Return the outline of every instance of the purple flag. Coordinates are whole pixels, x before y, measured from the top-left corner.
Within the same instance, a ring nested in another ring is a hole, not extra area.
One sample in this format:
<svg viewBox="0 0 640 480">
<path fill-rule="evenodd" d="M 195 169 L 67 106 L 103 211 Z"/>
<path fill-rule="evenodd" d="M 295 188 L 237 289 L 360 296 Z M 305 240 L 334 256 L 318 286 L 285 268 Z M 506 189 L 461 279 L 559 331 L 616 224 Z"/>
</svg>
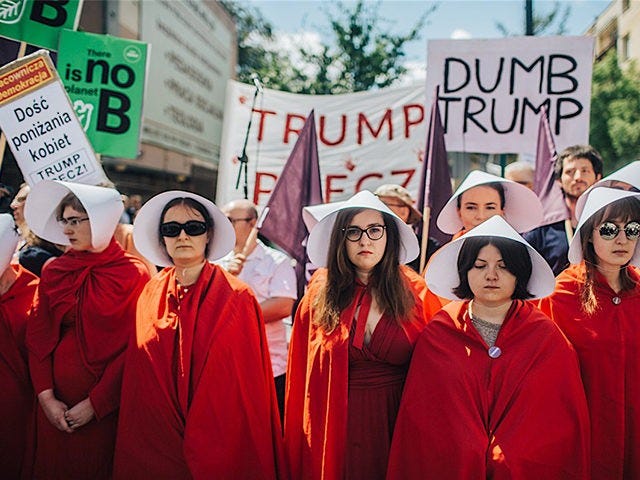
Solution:
<svg viewBox="0 0 640 480">
<path fill-rule="evenodd" d="M 425 154 L 419 187 L 418 206 L 425 213 L 426 207 L 430 208 L 429 228 L 428 235 L 436 239 L 442 244 L 446 243 L 451 239 L 451 235 L 447 235 L 439 230 L 436 225 L 437 216 L 452 195 L 451 181 L 443 128 L 438 105 L 438 87 L 434 96 L 434 100 L 431 107 L 430 120 Z M 420 231 L 423 229 L 421 224 Z"/>
<path fill-rule="evenodd" d="M 550 224 L 565 220 L 569 218 L 570 214 L 564 199 L 560 184 L 556 181 L 554 171 L 554 166 L 557 156 L 555 145 L 549 125 L 546 108 L 542 107 L 540 115 L 536 159 L 534 189 L 540 200 L 543 206 L 544 218 L 541 226 Z"/>
<path fill-rule="evenodd" d="M 323 203 L 314 115 L 313 109 L 309 115 L 294 147 L 286 163 L 264 210 L 268 209 L 260 227 L 260 233 L 287 252 L 297 262 L 296 271 L 298 282 L 298 297 L 302 296 L 306 282 L 305 275 L 307 260 L 304 242 L 307 232 L 302 216 L 302 207 Z"/>
</svg>

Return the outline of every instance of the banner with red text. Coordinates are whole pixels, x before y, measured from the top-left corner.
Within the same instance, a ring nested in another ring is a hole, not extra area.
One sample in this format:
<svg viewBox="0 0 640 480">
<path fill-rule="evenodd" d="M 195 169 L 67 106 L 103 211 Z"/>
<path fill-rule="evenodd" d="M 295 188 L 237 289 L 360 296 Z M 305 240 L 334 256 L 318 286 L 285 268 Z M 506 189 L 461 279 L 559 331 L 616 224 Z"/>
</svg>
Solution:
<svg viewBox="0 0 640 480">
<path fill-rule="evenodd" d="M 306 116 L 313 108 L 315 112 L 322 185 L 325 203 L 345 199 L 364 189 L 374 190 L 380 184 L 393 183 L 405 186 L 415 196 L 417 192 L 426 136 L 426 121 L 424 113 L 425 89 L 423 85 L 410 87 L 385 89 L 351 94 L 315 96 L 289 93 L 265 89 L 258 96 L 247 143 L 249 199 L 261 206 L 265 205 L 304 125 Z M 236 158 L 241 154 L 256 86 L 228 81 L 216 200 L 220 205 L 243 196 L 243 178 L 237 190 L 235 187 L 241 165 Z"/>
<path fill-rule="evenodd" d="M 432 92 L 440 86 L 439 103 L 448 151 L 458 151 L 492 153 L 536 153 L 539 116 L 542 106 L 546 107 L 553 136 L 559 149 L 572 145 L 588 143 L 592 68 L 594 38 L 558 36 L 554 37 L 518 37 L 482 40 L 430 40 L 428 44 L 427 79 L 427 91 Z"/>
</svg>

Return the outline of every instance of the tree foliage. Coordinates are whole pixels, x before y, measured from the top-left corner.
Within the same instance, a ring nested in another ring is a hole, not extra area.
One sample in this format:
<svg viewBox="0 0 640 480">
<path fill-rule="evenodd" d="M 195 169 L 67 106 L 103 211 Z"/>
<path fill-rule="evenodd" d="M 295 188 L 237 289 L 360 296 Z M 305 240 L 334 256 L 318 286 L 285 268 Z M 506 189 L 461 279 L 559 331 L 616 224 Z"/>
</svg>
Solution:
<svg viewBox="0 0 640 480">
<path fill-rule="evenodd" d="M 320 94 L 346 93 L 387 87 L 404 75 L 407 71 L 403 64 L 406 44 L 418 39 L 428 17 L 435 9 L 436 5 L 426 8 L 425 12 L 405 34 L 394 34 L 383 28 L 384 21 L 379 15 L 380 2 L 371 2 L 360 0 L 350 8 L 341 2 L 332 5 L 334 12 L 328 10 L 324 12 L 329 21 L 331 41 L 316 50 L 302 43 L 290 53 L 277 49 L 272 26 L 264 18 L 259 10 L 231 0 L 223 0 L 222 3 L 236 21 L 238 36 L 238 80 L 251 84 L 253 74 L 258 75 L 269 88 L 299 93 Z"/>
<path fill-rule="evenodd" d="M 640 78 L 637 66 L 633 64 L 623 70 L 618 64 L 617 57 L 613 51 L 607 54 L 604 59 L 595 64 L 593 72 L 590 129 L 590 143 L 600 152 L 604 159 L 606 173 L 617 169 L 633 160 L 640 159 Z"/>
<path fill-rule="evenodd" d="M 288 91 L 287 85 L 289 80 L 297 75 L 288 56 L 284 55 L 272 46 L 275 39 L 272 25 L 263 16 L 259 9 L 231 0 L 221 0 L 222 6 L 227 10 L 234 20 L 236 25 L 238 50 L 237 69 L 237 78 L 240 82 L 252 83 L 255 75 L 271 88 Z"/>
<path fill-rule="evenodd" d="M 321 94 L 355 92 L 387 87 L 405 74 L 408 70 L 402 65 L 405 55 L 405 47 L 407 43 L 418 39 L 428 17 L 435 10 L 436 5 L 430 6 L 409 30 L 404 34 L 394 34 L 383 28 L 383 21 L 379 15 L 380 2 L 367 2 L 360 0 L 351 9 L 341 2 L 336 3 L 337 13 L 327 12 L 333 39 L 335 44 L 334 48 L 324 47 L 320 54 L 313 54 L 301 48 L 302 56 L 311 64 L 317 66 L 316 76 L 311 81 L 305 93 Z"/>
</svg>

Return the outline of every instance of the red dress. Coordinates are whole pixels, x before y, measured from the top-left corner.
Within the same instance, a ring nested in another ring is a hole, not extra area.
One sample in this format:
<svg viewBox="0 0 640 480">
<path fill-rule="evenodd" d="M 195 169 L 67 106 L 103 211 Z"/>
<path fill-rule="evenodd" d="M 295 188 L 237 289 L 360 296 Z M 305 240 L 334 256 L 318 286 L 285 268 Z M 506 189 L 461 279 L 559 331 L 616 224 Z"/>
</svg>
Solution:
<svg viewBox="0 0 640 480">
<path fill-rule="evenodd" d="M 15 282 L 0 298 L 0 384 L 2 391 L 0 398 L 0 410 L 2 418 L 0 422 L 0 478 L 9 480 L 20 478 L 24 461 L 29 452 L 29 448 L 33 442 L 33 428 L 35 399 L 29 375 L 25 338 L 28 316 L 38 283 L 38 278 L 19 265 L 9 265 L 18 274 Z M 24 464 L 27 470 L 32 462 L 28 458 Z M 30 476 L 26 472 L 25 477 Z"/>
<path fill-rule="evenodd" d="M 150 281 L 142 294 L 138 305 L 136 334 L 128 349 L 122 391 L 122 398 L 114 467 L 114 478 L 124 480 L 239 479 L 265 479 L 286 478 L 282 448 L 281 428 L 267 344 L 259 305 L 248 286 L 217 266 L 207 263 L 195 284 L 185 289 L 176 287 L 175 268 L 166 268 Z"/>
<path fill-rule="evenodd" d="M 384 480 L 390 446 L 405 379 L 413 349 L 413 345 L 402 328 L 392 317 L 384 315 L 377 325 L 368 344 L 359 349 L 353 345 L 356 328 L 355 321 L 352 326 L 349 343 L 349 369 L 347 442 L 345 479 Z"/>
<path fill-rule="evenodd" d="M 445 306 L 431 321 L 420 336 L 413 354 L 393 437 L 387 478 L 391 480 L 455 479 L 582 480 L 589 478 L 589 426 L 587 408 L 575 353 L 566 339 L 552 322 L 529 302 L 514 301 L 494 344 L 503 350 L 497 358 L 491 358 L 487 352 L 488 346 L 470 321 L 467 311 L 468 302 L 455 301 Z"/>
<path fill-rule="evenodd" d="M 49 264 L 43 271 L 32 318 L 27 330 L 31 376 L 36 393 L 52 388 L 57 399 L 65 403 L 70 408 L 88 396 L 95 412 L 95 419 L 70 434 L 58 430 L 49 422 L 40 406 L 37 412 L 37 437 L 34 470 L 34 478 L 53 479 L 108 479 L 111 475 L 125 349 L 135 321 L 135 308 L 138 296 L 149 276 L 143 263 L 129 255 L 112 239 L 106 250 L 96 253 L 70 250 Z"/>
<path fill-rule="evenodd" d="M 558 276 L 554 294 L 541 301 L 540 308 L 553 319 L 572 343 L 578 354 L 582 377 L 588 402 L 591 422 L 592 478 L 597 479 L 640 479 L 640 276 L 636 268 L 628 267 L 629 274 L 636 284 L 634 289 L 617 294 L 610 288 L 602 275 L 596 271 L 595 290 L 599 308 L 590 317 L 581 310 L 580 293 L 585 281 L 585 264 L 571 265 Z"/>
<path fill-rule="evenodd" d="M 407 267 L 401 267 L 403 275 L 414 295 L 415 305 L 401 325 L 394 319 L 384 315 L 377 324 L 368 345 L 363 342 L 364 324 L 353 319 L 360 299 L 363 307 L 367 302 L 367 294 L 361 299 L 363 286 L 357 287 L 353 303 L 342 312 L 339 325 L 330 335 L 315 324 L 313 302 L 326 280 L 326 270 L 320 270 L 316 275 L 297 311 L 291 338 L 287 376 L 287 388 L 285 414 L 285 445 L 292 479 L 369 479 L 384 478 L 388 452 L 408 362 L 417 337 L 425 325 L 422 303 L 426 290 L 424 280 Z"/>
</svg>

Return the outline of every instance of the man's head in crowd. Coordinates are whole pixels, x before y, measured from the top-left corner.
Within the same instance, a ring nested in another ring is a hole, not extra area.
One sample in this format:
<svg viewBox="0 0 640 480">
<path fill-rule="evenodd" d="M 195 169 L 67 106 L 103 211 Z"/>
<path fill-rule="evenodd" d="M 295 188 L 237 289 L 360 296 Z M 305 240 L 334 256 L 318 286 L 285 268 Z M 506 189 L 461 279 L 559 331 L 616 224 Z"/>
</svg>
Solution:
<svg viewBox="0 0 640 480">
<path fill-rule="evenodd" d="M 505 178 L 525 186 L 528 188 L 533 190 L 535 179 L 535 171 L 533 166 L 531 163 L 524 161 L 516 161 L 506 166 L 504 173 Z"/>
<path fill-rule="evenodd" d="M 232 201 L 223 206 L 221 210 L 222 210 L 232 224 L 236 234 L 236 246 L 243 247 L 252 229 L 256 224 L 258 217 L 256 206 L 248 200 L 241 199 Z"/>
<path fill-rule="evenodd" d="M 567 198 L 574 201 L 585 191 L 598 180 L 602 178 L 603 168 L 603 162 L 601 156 L 594 148 L 588 145 L 574 145 L 563 150 L 559 155 L 556 161 L 555 168 L 555 172 L 556 178 L 560 181 L 563 192 Z"/>
</svg>

